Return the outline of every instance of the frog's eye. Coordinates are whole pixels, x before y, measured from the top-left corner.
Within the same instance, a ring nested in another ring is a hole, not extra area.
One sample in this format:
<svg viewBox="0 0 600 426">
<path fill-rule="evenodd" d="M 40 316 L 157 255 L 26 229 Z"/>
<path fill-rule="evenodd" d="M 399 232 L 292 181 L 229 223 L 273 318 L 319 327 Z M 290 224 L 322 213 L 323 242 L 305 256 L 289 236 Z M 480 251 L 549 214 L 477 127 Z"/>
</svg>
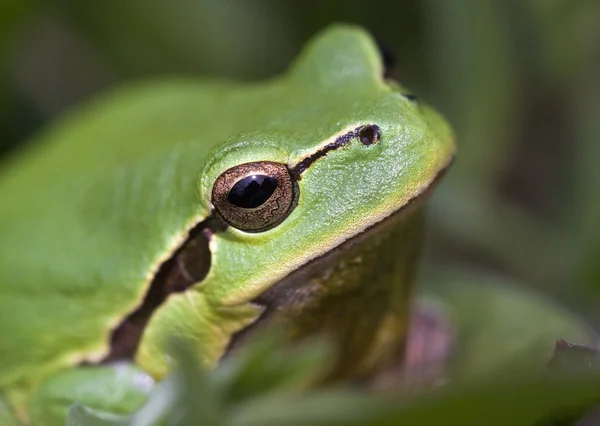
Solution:
<svg viewBox="0 0 600 426">
<path fill-rule="evenodd" d="M 291 212 L 297 203 L 297 197 L 298 187 L 286 165 L 278 163 L 265 161 L 244 164 L 233 167 L 227 170 L 216 179 L 212 192 L 212 202 L 218 214 L 228 223 L 238 229 L 250 232 L 261 232 L 272 228 L 282 222 Z"/>
</svg>

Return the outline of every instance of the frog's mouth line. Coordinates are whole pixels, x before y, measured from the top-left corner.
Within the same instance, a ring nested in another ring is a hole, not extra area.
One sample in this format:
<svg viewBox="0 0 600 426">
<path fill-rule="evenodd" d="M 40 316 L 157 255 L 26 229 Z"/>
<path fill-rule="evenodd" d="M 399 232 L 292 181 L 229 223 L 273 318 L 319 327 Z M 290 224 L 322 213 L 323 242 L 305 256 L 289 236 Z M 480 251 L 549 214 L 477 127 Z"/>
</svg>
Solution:
<svg viewBox="0 0 600 426">
<path fill-rule="evenodd" d="M 414 197 L 398 210 L 364 230 L 348 239 L 322 256 L 313 259 L 275 284 L 250 302 L 261 307 L 264 311 L 259 318 L 248 326 L 233 334 L 229 343 L 221 358 L 225 358 L 243 344 L 256 330 L 268 325 L 272 319 L 282 307 L 293 306 L 298 298 L 304 298 L 302 303 L 306 303 L 306 298 L 313 296 L 309 291 L 303 291 L 302 287 L 310 278 L 311 272 L 321 268 L 326 268 L 330 261 L 356 244 L 368 238 L 387 225 L 387 223 L 397 218 L 411 213 L 417 205 L 431 194 L 442 179 L 454 160 L 454 155 L 448 162 L 437 174 L 430 185 L 422 192 Z"/>
</svg>

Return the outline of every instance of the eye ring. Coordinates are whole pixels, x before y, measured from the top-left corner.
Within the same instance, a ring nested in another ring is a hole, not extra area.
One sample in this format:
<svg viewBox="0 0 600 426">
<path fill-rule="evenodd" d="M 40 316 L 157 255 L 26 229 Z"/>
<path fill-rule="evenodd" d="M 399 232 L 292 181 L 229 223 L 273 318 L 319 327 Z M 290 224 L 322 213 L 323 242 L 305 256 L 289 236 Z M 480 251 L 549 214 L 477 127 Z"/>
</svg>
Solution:
<svg viewBox="0 0 600 426">
<path fill-rule="evenodd" d="M 238 229 L 249 232 L 261 232 L 271 229 L 281 223 L 291 212 L 297 204 L 298 194 L 298 187 L 287 166 L 276 162 L 263 161 L 242 164 L 231 168 L 222 173 L 215 181 L 212 191 L 212 202 L 215 209 L 225 222 Z"/>
</svg>

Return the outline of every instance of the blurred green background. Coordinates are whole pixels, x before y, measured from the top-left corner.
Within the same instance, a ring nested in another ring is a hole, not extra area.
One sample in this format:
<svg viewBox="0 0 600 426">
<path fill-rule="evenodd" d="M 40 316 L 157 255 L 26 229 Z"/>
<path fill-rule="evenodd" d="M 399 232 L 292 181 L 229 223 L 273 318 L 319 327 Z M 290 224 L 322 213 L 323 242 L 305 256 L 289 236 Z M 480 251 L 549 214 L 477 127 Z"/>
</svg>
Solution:
<svg viewBox="0 0 600 426">
<path fill-rule="evenodd" d="M 455 127 L 459 150 L 458 160 L 431 202 L 428 242 L 421 275 L 424 282 L 441 282 L 454 273 L 476 282 L 514 283 L 543 291 L 600 325 L 600 189 L 600 2 L 596 0 L 438 0 L 372 1 L 180 0 L 80 1 L 72 0 L 2 0 L 0 6 L 0 156 L 11 152 L 47 122 L 100 91 L 135 79 L 176 75 L 216 75 L 248 80 L 271 76 L 282 71 L 309 37 L 332 22 L 361 23 L 394 51 L 397 57 L 397 76 L 407 86 L 446 115 Z"/>
</svg>

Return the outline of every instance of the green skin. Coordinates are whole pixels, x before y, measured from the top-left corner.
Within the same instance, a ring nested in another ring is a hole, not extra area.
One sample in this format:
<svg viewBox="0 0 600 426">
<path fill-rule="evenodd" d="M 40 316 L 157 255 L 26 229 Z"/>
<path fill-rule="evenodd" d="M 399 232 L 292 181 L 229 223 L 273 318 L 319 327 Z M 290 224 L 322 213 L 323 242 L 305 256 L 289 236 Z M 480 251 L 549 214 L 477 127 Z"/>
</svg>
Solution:
<svg viewBox="0 0 600 426">
<path fill-rule="evenodd" d="M 401 352 L 406 326 L 410 282 L 419 240 L 419 208 L 427 192 L 451 161 L 455 152 L 451 130 L 445 121 L 428 106 L 404 96 L 408 91 L 385 78 L 379 52 L 369 35 L 356 27 L 336 26 L 315 37 L 284 76 L 255 84 L 186 80 L 148 83 L 113 92 L 69 115 L 0 167 L 0 329 L 0 388 L 23 423 L 62 425 L 68 400 L 79 400 L 91 406 L 118 412 L 132 410 L 144 400 L 147 390 L 140 380 L 147 373 L 160 380 L 171 368 L 165 339 L 172 336 L 191 338 L 207 365 L 214 365 L 232 345 L 232 336 L 274 317 L 285 318 L 296 337 L 322 330 L 330 333 L 344 355 L 333 363 L 331 377 L 346 378 L 370 373 Z M 110 353 L 110 333 L 141 305 L 157 270 L 183 244 L 192 228 L 213 216 L 211 194 L 215 181 L 226 169 L 249 162 L 272 161 L 293 167 L 345 133 L 370 123 L 379 126 L 381 139 L 369 146 L 355 138 L 309 165 L 299 178 L 297 205 L 281 223 L 263 232 L 244 232 L 232 226 L 211 228 L 212 222 L 202 226 L 209 235 L 209 273 L 185 291 L 171 294 L 152 314 L 131 362 L 97 364 Z M 280 306 L 277 315 L 265 315 Z"/>
</svg>

